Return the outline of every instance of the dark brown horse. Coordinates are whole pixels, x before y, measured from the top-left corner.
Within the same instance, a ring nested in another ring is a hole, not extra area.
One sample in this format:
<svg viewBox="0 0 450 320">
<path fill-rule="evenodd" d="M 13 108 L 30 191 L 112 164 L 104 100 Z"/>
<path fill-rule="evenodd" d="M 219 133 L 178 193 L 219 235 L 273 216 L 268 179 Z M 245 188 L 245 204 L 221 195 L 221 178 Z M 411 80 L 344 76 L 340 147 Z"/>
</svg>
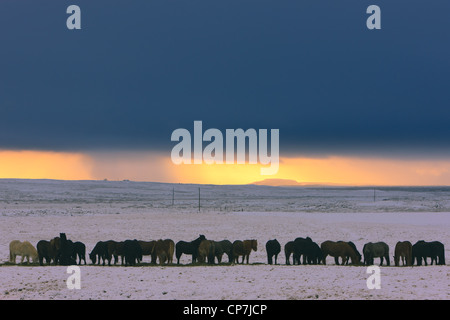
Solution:
<svg viewBox="0 0 450 320">
<path fill-rule="evenodd" d="M 404 242 L 398 241 L 395 247 L 394 254 L 394 260 L 395 266 L 399 266 L 400 260 L 401 259 L 404 266 L 406 265 L 408 266 L 412 265 L 412 246 L 411 242 L 407 241 L 402 241 Z"/>
<path fill-rule="evenodd" d="M 151 263 L 157 264 L 156 263 L 156 262 L 153 258 L 152 253 L 154 249 L 156 242 L 157 241 L 154 240 L 150 241 L 138 241 L 142 249 L 142 253 L 143 257 L 145 255 L 151 256 Z"/>
<path fill-rule="evenodd" d="M 214 241 L 215 251 L 215 257 L 216 257 L 219 264 L 222 262 L 222 257 L 224 253 L 227 254 L 228 258 L 228 262 L 230 263 L 233 261 L 232 256 L 232 243 L 228 240 L 224 240 L 218 241 Z"/>
<path fill-rule="evenodd" d="M 294 241 L 290 241 L 285 244 L 284 249 L 286 260 L 286 265 L 290 265 L 290 257 L 291 255 L 294 251 Z"/>
<path fill-rule="evenodd" d="M 339 264 L 338 258 L 341 257 L 343 265 L 350 257 L 352 264 L 359 264 L 360 260 L 354 250 L 347 242 L 342 242 L 326 241 L 321 244 L 321 248 L 323 256 L 323 263 L 326 264 L 326 257 L 329 255 L 335 258 L 335 262 L 338 266 Z"/>
<path fill-rule="evenodd" d="M 47 264 L 51 264 L 51 260 L 53 259 L 54 255 L 54 253 L 51 246 L 50 241 L 44 240 L 40 240 L 37 244 L 36 248 L 38 253 L 39 263 L 42 266 L 44 263 L 44 259 Z"/>
<path fill-rule="evenodd" d="M 233 258 L 236 264 L 238 261 L 239 256 L 242 256 L 242 262 L 240 263 L 244 263 L 245 258 L 248 265 L 249 261 L 249 256 L 252 250 L 257 251 L 257 240 L 253 239 L 252 240 L 248 240 L 240 241 L 242 240 L 237 240 L 233 242 Z"/>
</svg>

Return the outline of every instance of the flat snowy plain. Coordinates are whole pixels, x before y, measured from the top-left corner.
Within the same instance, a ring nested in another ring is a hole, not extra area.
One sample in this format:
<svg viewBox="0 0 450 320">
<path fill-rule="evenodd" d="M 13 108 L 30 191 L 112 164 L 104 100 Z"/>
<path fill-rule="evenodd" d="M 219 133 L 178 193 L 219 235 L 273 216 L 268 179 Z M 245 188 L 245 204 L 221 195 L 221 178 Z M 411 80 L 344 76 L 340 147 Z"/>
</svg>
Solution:
<svg viewBox="0 0 450 320">
<path fill-rule="evenodd" d="M 246 300 L 335 299 L 417 299 L 448 300 L 450 296 L 449 264 L 450 256 L 450 188 L 293 187 L 189 185 L 123 181 L 85 181 L 9 180 L 0 180 L 0 299 L 48 300 L 53 299 L 163 299 L 167 300 L 240 299 Z M 149 265 L 150 257 L 144 257 L 143 265 L 132 267 L 91 265 L 81 266 L 81 289 L 68 290 L 66 283 L 68 268 L 61 266 L 9 265 L 9 243 L 13 240 L 29 241 L 35 246 L 40 239 L 49 240 L 64 231 L 69 239 L 85 243 L 88 254 L 97 241 L 135 239 L 143 240 L 166 239 L 191 241 L 203 233 L 210 240 L 233 240 L 258 239 L 258 251 L 250 253 L 250 265 L 190 265 L 190 256 L 182 255 L 181 265 L 159 266 Z M 337 266 L 329 256 L 326 265 L 286 266 L 283 249 L 278 258 L 278 265 L 268 265 L 265 246 L 267 240 L 276 238 L 282 246 L 295 238 L 308 236 L 319 244 L 326 240 L 354 241 L 360 253 L 365 242 L 385 241 L 390 247 L 391 267 L 381 266 L 381 289 L 368 290 L 366 282 L 369 275 L 364 266 Z M 446 249 L 446 266 L 395 267 L 392 256 L 396 242 L 405 240 L 414 243 L 419 240 L 443 242 Z M 200 187 L 200 211 L 198 201 Z"/>
</svg>

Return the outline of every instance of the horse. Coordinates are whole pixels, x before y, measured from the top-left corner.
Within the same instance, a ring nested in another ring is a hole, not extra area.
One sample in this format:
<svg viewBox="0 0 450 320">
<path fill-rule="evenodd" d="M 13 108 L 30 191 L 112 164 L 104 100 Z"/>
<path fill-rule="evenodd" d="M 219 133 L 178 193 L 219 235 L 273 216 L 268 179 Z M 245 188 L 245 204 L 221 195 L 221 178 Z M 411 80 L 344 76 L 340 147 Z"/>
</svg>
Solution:
<svg viewBox="0 0 450 320">
<path fill-rule="evenodd" d="M 237 264 L 239 256 L 242 256 L 242 262 L 240 263 L 244 263 L 245 258 L 248 265 L 249 261 L 249 256 L 252 250 L 257 252 L 257 240 L 253 239 L 252 240 L 248 240 L 240 241 L 242 240 L 237 240 L 233 242 L 233 258 Z"/>
<path fill-rule="evenodd" d="M 268 240 L 265 245 L 267 254 L 268 262 L 270 265 L 273 263 L 273 256 L 275 259 L 275 264 L 277 264 L 277 257 L 278 255 L 281 251 L 281 247 L 279 242 L 275 239 L 271 240 Z"/>
<path fill-rule="evenodd" d="M 38 253 L 39 263 L 42 266 L 44 262 L 44 258 L 47 264 L 51 264 L 52 259 L 55 265 L 59 262 L 58 261 L 60 254 L 60 239 L 59 237 L 55 237 L 49 241 L 45 240 L 41 240 L 37 243 L 36 248 Z"/>
<path fill-rule="evenodd" d="M 425 266 L 427 266 L 427 257 L 431 257 L 431 266 L 434 260 L 436 265 L 445 265 L 445 253 L 444 246 L 440 241 L 427 242 L 423 241 L 425 240 L 421 240 L 415 243 L 412 247 L 412 265 L 417 258 L 417 264 L 419 267 L 422 263 L 422 258 L 423 258 Z"/>
<path fill-rule="evenodd" d="M 78 264 L 81 265 L 81 261 L 84 260 L 84 264 L 86 265 L 86 260 L 85 256 L 86 250 L 86 246 L 81 242 L 78 241 L 73 243 L 73 250 L 72 257 L 76 262 L 77 256 L 79 260 Z"/>
<path fill-rule="evenodd" d="M 411 242 L 407 241 L 402 241 L 404 242 L 398 241 L 395 247 L 394 254 L 394 260 L 395 266 L 399 266 L 400 262 L 400 258 L 401 258 L 403 265 L 412 265 L 412 246 Z"/>
<path fill-rule="evenodd" d="M 290 257 L 291 255 L 294 251 L 294 241 L 290 241 L 285 244 L 284 249 L 286 260 L 286 265 L 290 265 Z"/>
<path fill-rule="evenodd" d="M 343 263 L 349 259 L 350 257 L 352 264 L 358 264 L 360 261 L 357 255 L 352 247 L 348 243 L 344 242 L 337 242 L 326 240 L 328 241 L 323 242 L 320 247 L 323 255 L 322 259 L 324 266 L 326 263 L 326 259 L 328 255 L 329 255 L 335 258 L 335 263 L 339 266 L 339 262 L 338 258 L 341 257 Z"/>
<path fill-rule="evenodd" d="M 320 248 L 317 243 L 313 242 L 310 237 L 304 238 L 298 237 L 293 242 L 293 250 L 292 248 L 293 256 L 293 264 L 300 264 L 300 258 L 303 254 L 303 264 L 317 264 L 321 262 L 323 257 L 322 256 L 322 252 Z"/>
<path fill-rule="evenodd" d="M 150 241 L 138 241 L 141 247 L 142 251 L 142 256 L 147 255 L 151 256 L 151 263 L 155 263 L 157 262 L 153 260 L 152 254 L 156 241 L 154 240 Z"/>
<path fill-rule="evenodd" d="M 74 243 L 70 240 L 68 240 L 65 233 L 60 233 L 60 245 L 61 243 L 60 252 L 60 264 L 66 266 L 76 264 L 76 262 L 73 256 L 74 250 Z"/>
<path fill-rule="evenodd" d="M 231 263 L 232 261 L 232 243 L 228 240 L 222 240 L 220 241 L 214 241 L 215 253 L 215 257 L 216 257 L 219 264 L 221 263 L 223 254 L 227 254 L 228 258 L 228 262 Z"/>
<path fill-rule="evenodd" d="M 53 259 L 55 265 L 59 262 L 61 253 L 61 241 L 60 237 L 56 237 L 50 240 L 50 248 L 51 246 L 50 253 L 53 255 L 49 258 Z"/>
<path fill-rule="evenodd" d="M 195 263 L 197 259 L 198 249 L 199 246 L 202 240 L 206 240 L 205 236 L 201 234 L 198 238 L 190 242 L 182 241 L 177 242 L 175 249 L 176 251 L 177 264 L 179 264 L 180 258 L 182 254 L 191 254 L 192 256 L 192 263 Z"/>
<path fill-rule="evenodd" d="M 202 240 L 200 244 L 198 250 L 198 260 L 200 263 L 204 263 L 207 261 L 209 265 L 210 264 L 214 264 L 215 254 L 215 245 L 214 241 L 208 240 Z"/>
<path fill-rule="evenodd" d="M 310 254 L 308 258 L 308 263 L 311 264 L 320 264 L 323 259 L 323 255 L 322 251 L 320 247 L 316 242 L 312 242 L 311 245 Z"/>
<path fill-rule="evenodd" d="M 355 252 L 357 256 L 359 262 L 360 261 L 361 261 L 362 256 L 357 249 L 355 244 L 353 242 L 349 241 L 345 243 L 348 243 L 350 245 Z M 345 260 L 345 264 L 348 265 L 348 258 L 346 262 Z M 337 241 L 340 242 L 346 242 L 344 241 Z"/>
<path fill-rule="evenodd" d="M 47 264 L 51 264 L 52 257 L 53 255 L 50 243 L 50 241 L 44 240 L 40 240 L 37 244 L 36 246 L 38 254 L 39 262 L 40 265 L 42 266 L 45 258 L 46 265 Z"/>
<path fill-rule="evenodd" d="M 293 242 L 293 264 L 301 264 L 300 259 L 300 258 L 303 254 L 303 264 L 312 263 L 313 259 L 316 264 L 318 259 L 314 256 L 317 256 L 317 252 L 314 245 L 312 239 L 309 237 L 305 238 L 297 237 Z"/>
<path fill-rule="evenodd" d="M 174 241 L 170 239 L 167 239 L 163 240 L 161 239 L 156 241 L 152 252 L 152 262 L 153 260 L 155 264 L 158 257 L 160 265 L 162 265 L 167 262 L 168 264 L 172 264 L 173 260 L 174 246 Z"/>
<path fill-rule="evenodd" d="M 108 250 L 107 243 L 103 241 L 98 241 L 89 255 L 90 259 L 94 265 L 98 260 L 98 264 L 100 264 L 102 259 L 103 261 L 103 267 L 105 264 L 106 259 L 108 252 Z"/>
<path fill-rule="evenodd" d="M 19 263 L 23 263 L 25 258 L 27 259 L 27 263 L 30 263 L 30 258 L 33 263 L 37 261 L 38 259 L 38 253 L 36 249 L 30 242 L 26 241 L 22 242 L 18 240 L 14 240 L 12 241 L 11 241 L 9 246 L 10 252 L 10 262 L 15 264 L 16 262 L 16 256 L 19 255 L 21 256 L 21 262 Z"/>
<path fill-rule="evenodd" d="M 124 253 L 123 246 L 124 248 L 124 243 L 123 241 L 121 242 L 115 242 L 114 250 L 112 254 L 112 255 L 114 258 L 114 265 L 116 265 L 119 259 L 119 255 L 121 258 L 121 265 L 124 265 L 125 260 L 124 259 Z"/>
<path fill-rule="evenodd" d="M 138 241 L 136 239 L 134 240 L 125 240 L 123 244 L 123 250 L 125 261 L 125 266 L 128 265 L 133 266 L 138 262 L 141 257 L 142 259 L 142 249 Z"/>
<path fill-rule="evenodd" d="M 387 266 L 390 266 L 389 252 L 389 248 L 387 244 L 383 242 L 378 242 L 374 243 L 370 242 L 365 244 L 363 248 L 364 262 L 365 265 L 373 265 L 374 263 L 374 258 L 379 257 L 380 259 L 380 266 L 384 265 L 383 264 L 383 258 L 386 260 Z"/>
</svg>

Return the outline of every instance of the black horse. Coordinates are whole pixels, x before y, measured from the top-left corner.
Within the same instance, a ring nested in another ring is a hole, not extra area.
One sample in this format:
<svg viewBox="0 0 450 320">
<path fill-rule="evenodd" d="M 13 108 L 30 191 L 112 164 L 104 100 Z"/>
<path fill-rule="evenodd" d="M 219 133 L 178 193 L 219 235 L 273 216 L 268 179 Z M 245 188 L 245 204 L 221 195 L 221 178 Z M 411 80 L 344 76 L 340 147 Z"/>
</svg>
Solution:
<svg viewBox="0 0 450 320">
<path fill-rule="evenodd" d="M 425 240 L 421 240 L 415 243 L 412 247 L 412 264 L 414 264 L 414 261 L 417 260 L 417 265 L 420 266 L 422 265 L 422 258 L 426 267 L 427 265 L 427 257 L 431 257 L 431 266 L 434 260 L 436 265 L 445 265 L 445 253 L 444 246 L 440 241 L 427 242 L 423 241 Z"/>
<path fill-rule="evenodd" d="M 123 250 L 125 261 L 125 266 L 128 265 L 133 266 L 142 259 L 142 249 L 139 243 L 136 239 L 132 240 L 125 240 L 123 244 Z"/>
<path fill-rule="evenodd" d="M 277 264 L 277 257 L 278 255 L 281 251 L 281 247 L 279 242 L 275 239 L 271 240 L 268 240 L 266 243 L 266 249 L 268 261 L 268 264 L 272 264 L 273 262 L 273 256 L 275 259 L 275 264 Z"/>
<path fill-rule="evenodd" d="M 366 265 L 373 265 L 374 263 L 374 258 L 380 258 L 380 266 L 384 265 L 383 264 L 383 257 L 386 261 L 387 266 L 390 266 L 389 247 L 385 242 L 378 242 L 374 243 L 370 242 L 366 243 L 363 247 L 364 263 Z"/>
<path fill-rule="evenodd" d="M 293 264 L 300 264 L 300 257 L 303 256 L 303 264 L 319 264 L 322 259 L 322 252 L 320 248 L 317 243 L 313 242 L 310 237 L 304 238 L 299 237 L 294 240 L 293 247 Z"/>
<path fill-rule="evenodd" d="M 77 263 L 81 265 L 81 261 L 84 260 L 84 264 L 86 265 L 86 260 L 85 255 L 86 251 L 86 247 L 82 242 L 76 241 L 78 242 L 73 243 L 73 248 L 72 257 L 76 262 L 77 256 L 79 260 L 80 261 Z"/>
<path fill-rule="evenodd" d="M 65 233 L 60 233 L 61 244 L 60 253 L 60 264 L 64 266 L 73 265 L 77 263 L 73 257 L 74 247 L 74 243 L 70 240 L 68 240 Z"/>
<path fill-rule="evenodd" d="M 101 263 L 101 260 L 103 260 L 103 265 L 104 267 L 108 252 L 107 243 L 103 241 L 98 241 L 92 251 L 88 254 L 92 262 L 92 264 L 96 264 L 96 262 Z"/>
<path fill-rule="evenodd" d="M 191 254 L 192 256 L 192 263 L 195 263 L 197 259 L 198 252 L 198 248 L 201 242 L 201 241 L 206 240 L 205 236 L 201 234 L 198 238 L 190 242 L 182 241 L 177 242 L 175 249 L 176 252 L 177 264 L 179 264 L 180 258 L 182 254 Z"/>
</svg>

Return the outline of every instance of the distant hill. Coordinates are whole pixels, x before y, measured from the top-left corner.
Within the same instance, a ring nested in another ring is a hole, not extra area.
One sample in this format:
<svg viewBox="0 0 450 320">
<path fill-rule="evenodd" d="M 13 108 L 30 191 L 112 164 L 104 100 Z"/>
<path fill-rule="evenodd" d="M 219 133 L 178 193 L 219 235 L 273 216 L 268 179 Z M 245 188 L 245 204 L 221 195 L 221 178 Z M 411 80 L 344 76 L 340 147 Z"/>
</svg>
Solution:
<svg viewBox="0 0 450 320">
<path fill-rule="evenodd" d="M 275 186 L 342 186 L 341 184 L 331 183 L 325 183 L 303 182 L 299 182 L 295 180 L 291 179 L 263 179 L 265 180 L 257 181 L 249 184 L 254 185 Z"/>
<path fill-rule="evenodd" d="M 256 185 L 278 186 L 302 186 L 305 184 L 297 182 L 296 180 L 288 179 L 265 179 L 260 181 L 259 181 L 251 183 L 251 184 Z"/>
</svg>

